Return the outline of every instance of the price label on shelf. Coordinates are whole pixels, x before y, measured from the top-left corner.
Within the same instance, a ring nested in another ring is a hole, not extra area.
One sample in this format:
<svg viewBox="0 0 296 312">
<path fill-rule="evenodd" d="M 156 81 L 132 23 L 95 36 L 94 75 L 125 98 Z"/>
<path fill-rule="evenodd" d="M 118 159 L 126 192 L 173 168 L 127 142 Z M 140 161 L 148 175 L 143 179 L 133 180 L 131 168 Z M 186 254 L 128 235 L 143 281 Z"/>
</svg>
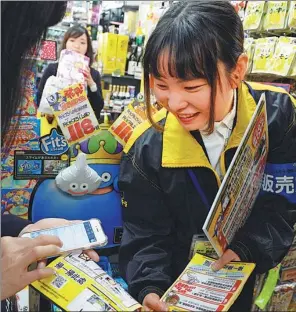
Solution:
<svg viewBox="0 0 296 312">
<path fill-rule="evenodd" d="M 89 137 L 95 135 L 99 130 L 99 123 L 88 100 L 85 90 L 82 84 L 75 84 L 69 86 L 50 96 L 47 99 L 56 117 L 63 134 L 70 145 L 83 141 Z"/>
</svg>

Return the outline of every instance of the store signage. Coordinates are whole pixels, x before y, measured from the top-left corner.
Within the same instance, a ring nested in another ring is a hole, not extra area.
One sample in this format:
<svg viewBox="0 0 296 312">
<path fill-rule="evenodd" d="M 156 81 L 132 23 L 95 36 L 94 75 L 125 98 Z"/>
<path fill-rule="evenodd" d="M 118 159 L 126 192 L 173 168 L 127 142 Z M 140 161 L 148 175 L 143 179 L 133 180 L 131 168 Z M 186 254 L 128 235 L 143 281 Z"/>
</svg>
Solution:
<svg viewBox="0 0 296 312">
<path fill-rule="evenodd" d="M 44 136 L 40 138 L 40 147 L 41 151 L 45 153 L 47 155 L 61 155 L 67 152 L 69 148 L 69 147 L 66 140 L 64 136 L 59 134 L 55 128 L 51 130 L 50 134 Z"/>
<path fill-rule="evenodd" d="M 24 180 L 44 178 L 53 178 L 63 169 L 68 167 L 70 163 L 70 157 L 66 153 L 61 155 L 48 155 L 43 152 L 44 151 L 14 150 L 14 180 Z"/>
</svg>

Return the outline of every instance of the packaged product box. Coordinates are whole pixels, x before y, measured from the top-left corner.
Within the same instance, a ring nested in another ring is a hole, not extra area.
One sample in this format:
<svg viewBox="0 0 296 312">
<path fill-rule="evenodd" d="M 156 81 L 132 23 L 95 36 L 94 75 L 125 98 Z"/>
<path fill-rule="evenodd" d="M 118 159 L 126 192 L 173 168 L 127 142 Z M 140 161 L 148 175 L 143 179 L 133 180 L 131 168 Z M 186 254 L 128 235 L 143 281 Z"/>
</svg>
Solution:
<svg viewBox="0 0 296 312">
<path fill-rule="evenodd" d="M 294 67 L 296 67 L 296 38 L 292 37 L 287 37 L 281 36 L 283 37 L 280 37 L 278 42 L 276 45 L 275 52 L 271 62 L 271 68 L 270 73 L 277 75 L 283 76 L 287 76 L 292 75 Z"/>
<path fill-rule="evenodd" d="M 287 27 L 291 29 L 295 29 L 296 27 L 296 1 L 290 1 L 290 6 L 289 10 L 288 15 Z"/>
<path fill-rule="evenodd" d="M 296 283 L 290 283 L 288 284 L 278 285 L 275 289 L 269 305 L 268 311 L 275 311 L 273 312 L 282 311 L 288 311 L 289 306 L 292 300 L 295 288 Z"/>
<path fill-rule="evenodd" d="M 8 130 L 8 134 L 9 136 L 9 131 L 13 131 L 14 127 L 17 122 L 18 125 L 17 132 L 14 143 L 12 144 L 17 145 L 22 144 L 31 141 L 38 140 L 40 136 L 40 119 L 39 121 L 36 117 L 30 116 L 26 116 L 22 117 L 13 117 L 11 121 L 11 130 Z"/>
<path fill-rule="evenodd" d="M 14 189 L 7 189 L 3 188 L 1 189 L 1 193 L 2 205 L 4 205 L 5 206 L 1 209 L 4 210 L 4 213 L 12 214 L 22 218 L 27 219 L 28 217 L 28 213 L 29 203 L 32 191 L 32 188 Z"/>
<path fill-rule="evenodd" d="M 12 145 L 9 150 L 3 148 L 1 151 L 1 184 L 2 188 L 11 189 L 31 188 L 36 184 L 36 180 L 17 181 L 13 179 L 14 167 L 14 151 L 17 150 L 39 150 L 39 141 L 31 141 L 18 145 Z"/>
<path fill-rule="evenodd" d="M 255 46 L 255 50 L 253 60 L 253 64 L 252 73 L 270 73 L 270 69 L 274 55 L 275 48 L 278 41 L 278 37 L 268 37 L 264 38 L 260 38 L 256 40 Z"/>
<path fill-rule="evenodd" d="M 293 244 L 290 249 L 289 251 L 281 263 L 283 269 L 294 267 L 296 267 L 296 244 Z"/>
<path fill-rule="evenodd" d="M 286 27 L 286 23 L 288 14 L 288 1 L 267 1 L 267 11 L 265 17 L 264 15 L 263 29 L 266 30 L 276 30 L 283 29 Z"/>
<path fill-rule="evenodd" d="M 280 281 L 282 282 L 291 281 L 295 281 L 296 283 L 296 267 L 290 267 L 282 269 L 280 277 Z"/>
<path fill-rule="evenodd" d="M 36 180 L 32 180 L 18 181 L 14 180 L 13 176 L 14 168 L 14 150 L 39 150 L 40 125 L 40 121 L 35 118 L 36 117 L 27 116 L 25 117 L 18 117 L 12 118 L 11 129 L 12 129 L 17 122 L 17 118 L 19 118 L 18 125 L 18 129 L 15 134 L 15 138 L 12 143 L 9 149 L 4 147 L 1 151 L 1 187 L 5 189 L 14 189 L 31 188 L 36 184 Z M 12 130 L 10 130 L 13 134 Z"/>
<path fill-rule="evenodd" d="M 244 30 L 249 31 L 257 31 L 261 29 L 262 24 L 263 16 L 266 10 L 266 2 L 264 1 L 248 1 L 244 19 L 243 26 L 244 26 Z"/>
<path fill-rule="evenodd" d="M 69 81 L 69 85 L 79 83 L 82 79 L 84 82 L 84 77 L 83 72 L 86 71 L 89 65 L 89 58 L 86 56 L 70 50 L 64 50 L 61 51 L 57 72 L 57 77 L 65 79 Z"/>
<path fill-rule="evenodd" d="M 45 296 L 57 306 L 65 311 L 140 311 L 141 305 L 135 300 L 110 276 L 94 262 L 90 260 L 87 256 L 78 253 L 74 253 L 57 258 L 47 266 L 55 269 L 57 275 L 37 281 L 31 284 L 33 288 Z"/>
<path fill-rule="evenodd" d="M 252 71 L 253 59 L 254 52 L 255 46 L 255 39 L 250 37 L 251 38 L 245 38 L 244 44 L 244 48 L 246 55 L 247 53 L 248 59 L 248 63 L 247 74 L 248 74 Z"/>
<path fill-rule="evenodd" d="M 117 35 L 117 40 L 116 59 L 116 72 L 120 73 L 120 75 L 124 75 L 125 73 L 126 60 L 127 56 L 128 47 L 129 37 L 125 35 Z"/>
<path fill-rule="evenodd" d="M 99 60 L 101 60 L 103 64 L 103 73 L 106 74 L 111 74 L 115 71 L 116 67 L 117 47 L 117 41 L 118 35 L 110 33 L 104 33 L 99 35 L 98 61 Z"/>
<path fill-rule="evenodd" d="M 227 311 L 236 300 L 243 288 L 248 278 L 251 274 L 255 267 L 255 264 L 250 263 L 234 262 L 231 263 L 219 271 L 215 272 L 211 269 L 211 266 L 215 260 L 211 258 L 203 256 L 199 254 L 196 254 L 179 277 L 163 296 L 161 300 L 167 304 L 170 311 Z"/>
</svg>

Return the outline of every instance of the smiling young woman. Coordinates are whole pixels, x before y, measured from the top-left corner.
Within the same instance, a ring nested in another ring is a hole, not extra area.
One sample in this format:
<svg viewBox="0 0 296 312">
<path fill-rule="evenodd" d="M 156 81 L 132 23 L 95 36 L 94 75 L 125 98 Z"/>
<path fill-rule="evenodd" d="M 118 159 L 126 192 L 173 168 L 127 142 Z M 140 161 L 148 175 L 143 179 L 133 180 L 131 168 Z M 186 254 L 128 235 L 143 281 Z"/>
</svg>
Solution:
<svg viewBox="0 0 296 312">
<path fill-rule="evenodd" d="M 186 266 L 193 236 L 203 233 L 202 227 L 218 190 L 219 184 L 229 166 L 262 93 L 266 93 L 269 139 L 268 163 L 274 168 L 284 165 L 290 166 L 296 160 L 296 123 L 295 100 L 282 89 L 259 84 L 248 83 L 244 81 L 248 58 L 244 53 L 244 36 L 242 22 L 229 1 L 201 1 L 182 1 L 172 5 L 162 17 L 147 42 L 143 59 L 145 88 L 147 112 L 151 123 L 132 136 L 122 158 L 119 180 L 119 187 L 126 206 L 123 210 L 124 228 L 119 257 L 121 271 L 128 283 L 130 293 L 148 309 L 157 311 L 166 309 L 160 298 Z M 250 216 L 246 223 L 238 232 L 214 268 L 219 269 L 229 262 L 239 260 L 256 263 L 256 272 L 266 272 L 282 260 L 292 243 L 296 208 L 296 199 L 282 192 L 278 193 L 263 190 L 257 198 Z M 233 311 L 251 311 L 255 272 L 249 280 L 232 308 Z M 150 93 L 151 88 L 158 103 L 166 109 L 151 117 Z M 232 137 L 238 143 L 234 146 L 227 146 Z"/>
</svg>

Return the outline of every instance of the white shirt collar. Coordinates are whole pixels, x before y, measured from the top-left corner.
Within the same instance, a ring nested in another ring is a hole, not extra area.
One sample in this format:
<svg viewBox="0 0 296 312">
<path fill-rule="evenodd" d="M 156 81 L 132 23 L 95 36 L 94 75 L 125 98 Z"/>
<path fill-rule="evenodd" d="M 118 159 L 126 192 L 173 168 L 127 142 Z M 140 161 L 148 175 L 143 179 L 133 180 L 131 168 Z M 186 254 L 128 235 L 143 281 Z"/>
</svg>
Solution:
<svg viewBox="0 0 296 312">
<path fill-rule="evenodd" d="M 233 122 L 236 114 L 237 96 L 237 92 L 238 91 L 234 90 L 233 105 L 231 111 L 226 115 L 222 121 L 214 123 L 214 127 L 215 129 L 220 127 L 222 125 L 226 126 L 229 130 L 232 130 L 233 126 Z"/>
<path fill-rule="evenodd" d="M 221 179 L 223 179 L 219 161 L 221 154 L 226 146 L 232 131 L 234 120 L 236 115 L 237 103 L 237 90 L 234 90 L 233 106 L 230 112 L 224 117 L 222 121 L 214 123 L 214 129 L 212 133 L 208 135 L 204 131 L 200 131 L 210 162 L 212 166 L 217 172 Z"/>
</svg>

